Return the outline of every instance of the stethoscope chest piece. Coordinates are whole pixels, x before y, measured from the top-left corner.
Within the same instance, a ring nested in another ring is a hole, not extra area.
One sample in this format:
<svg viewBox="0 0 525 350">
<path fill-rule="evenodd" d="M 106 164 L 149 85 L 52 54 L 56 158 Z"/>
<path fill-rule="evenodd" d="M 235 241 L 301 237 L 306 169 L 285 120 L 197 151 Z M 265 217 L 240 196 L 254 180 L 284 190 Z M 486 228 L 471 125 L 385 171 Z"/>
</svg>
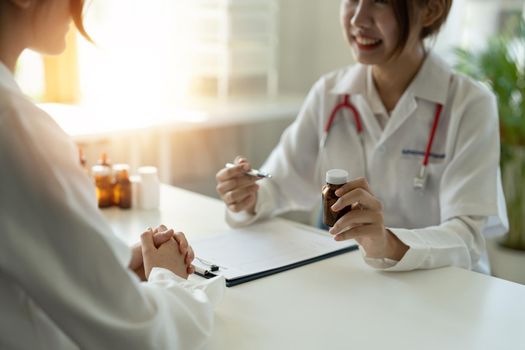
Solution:
<svg viewBox="0 0 525 350">
<path fill-rule="evenodd" d="M 418 174 L 414 177 L 413 182 L 413 186 L 416 191 L 418 191 L 422 192 L 424 189 L 426 185 L 427 179 L 428 177 L 427 168 L 425 165 L 421 165 Z"/>
</svg>

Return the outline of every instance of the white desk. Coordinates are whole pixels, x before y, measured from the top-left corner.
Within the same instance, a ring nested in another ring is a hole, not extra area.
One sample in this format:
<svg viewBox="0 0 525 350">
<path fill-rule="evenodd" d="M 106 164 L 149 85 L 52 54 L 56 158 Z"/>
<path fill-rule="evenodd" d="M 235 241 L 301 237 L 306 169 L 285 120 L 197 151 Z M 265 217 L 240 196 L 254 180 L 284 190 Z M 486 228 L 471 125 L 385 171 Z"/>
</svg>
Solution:
<svg viewBox="0 0 525 350">
<path fill-rule="evenodd" d="M 208 349 L 320 349 L 325 350 L 346 349 L 525 349 L 525 286 L 456 268 L 451 268 L 403 273 L 383 273 L 373 270 L 364 264 L 359 252 L 353 252 L 227 289 L 224 299 L 216 311 L 216 327 Z M 120 236 L 130 243 L 137 240 L 141 231 L 148 226 L 154 227 L 160 222 L 185 232 L 189 240 L 226 229 L 223 204 L 217 200 L 172 187 L 162 186 L 161 210 L 149 212 L 134 210 L 109 209 L 104 212 Z"/>
</svg>

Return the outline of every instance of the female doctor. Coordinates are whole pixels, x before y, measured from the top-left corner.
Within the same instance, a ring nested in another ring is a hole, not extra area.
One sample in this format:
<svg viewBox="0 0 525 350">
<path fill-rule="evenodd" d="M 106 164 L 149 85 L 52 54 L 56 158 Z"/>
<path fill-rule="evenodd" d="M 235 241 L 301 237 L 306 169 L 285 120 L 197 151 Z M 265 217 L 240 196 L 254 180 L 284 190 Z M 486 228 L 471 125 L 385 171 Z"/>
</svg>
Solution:
<svg viewBox="0 0 525 350">
<path fill-rule="evenodd" d="M 453 0 L 342 0 L 340 16 L 343 31 L 358 64 L 324 75 L 312 88 L 296 120 L 287 130 L 263 167 L 273 178 L 260 181 L 244 174 L 252 167 L 246 159 L 237 158 L 235 167 L 222 169 L 217 174 L 217 190 L 227 206 L 227 221 L 234 226 L 243 225 L 290 210 L 310 210 L 318 204 L 326 171 L 333 168 L 347 169 L 353 179 L 335 193 L 339 198 L 332 208 L 335 212 L 351 205 L 353 209 L 337 221 L 330 231 L 336 241 L 356 239 L 367 263 L 375 268 L 393 271 L 434 268 L 451 265 L 488 273 L 483 232 L 491 218 L 492 232 L 503 233 L 508 225 L 498 172 L 499 154 L 498 118 L 494 96 L 480 84 L 455 73 L 439 58 L 425 47 L 424 40 L 436 34 L 445 21 Z"/>
<path fill-rule="evenodd" d="M 83 35 L 82 16 L 83 0 L 0 0 L 0 236 L 0 349 L 200 349 L 213 327 L 213 305 L 223 293 L 224 282 L 216 279 L 198 284 L 185 280 L 191 271 L 192 251 L 182 233 L 175 233 L 163 226 L 144 232 L 141 237 L 142 244 L 131 249 L 116 238 L 97 208 L 93 184 L 80 168 L 76 146 L 53 120 L 22 94 L 12 75 L 19 55 L 26 47 L 47 54 L 59 54 L 65 47 L 65 37 L 72 18 Z M 147 282 L 141 282 L 138 276 L 147 278 Z"/>
</svg>

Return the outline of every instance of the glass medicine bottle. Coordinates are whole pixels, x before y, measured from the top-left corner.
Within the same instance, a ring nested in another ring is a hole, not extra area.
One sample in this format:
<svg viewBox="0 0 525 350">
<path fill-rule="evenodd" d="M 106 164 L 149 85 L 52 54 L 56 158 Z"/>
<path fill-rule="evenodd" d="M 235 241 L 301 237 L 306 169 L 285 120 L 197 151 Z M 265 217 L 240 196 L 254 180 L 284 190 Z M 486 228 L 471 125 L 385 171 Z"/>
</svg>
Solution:
<svg viewBox="0 0 525 350">
<path fill-rule="evenodd" d="M 112 179 L 111 168 L 107 166 L 103 165 L 94 165 L 92 168 L 92 175 L 95 181 L 98 206 L 101 208 L 111 207 L 112 203 Z"/>
<path fill-rule="evenodd" d="M 126 164 L 115 164 L 113 167 L 113 171 L 115 178 L 113 189 L 113 203 L 121 208 L 126 209 L 131 208 L 132 204 L 132 184 L 129 177 L 129 173 L 130 167 Z"/>
<path fill-rule="evenodd" d="M 326 172 L 326 185 L 324 185 L 322 190 L 323 206 L 323 220 L 324 224 L 332 228 L 336 222 L 343 216 L 351 210 L 351 205 L 337 212 L 331 211 L 331 206 L 337 201 L 339 197 L 335 193 L 335 191 L 344 185 L 348 180 L 348 172 L 344 170 L 340 169 L 331 169 Z"/>
</svg>

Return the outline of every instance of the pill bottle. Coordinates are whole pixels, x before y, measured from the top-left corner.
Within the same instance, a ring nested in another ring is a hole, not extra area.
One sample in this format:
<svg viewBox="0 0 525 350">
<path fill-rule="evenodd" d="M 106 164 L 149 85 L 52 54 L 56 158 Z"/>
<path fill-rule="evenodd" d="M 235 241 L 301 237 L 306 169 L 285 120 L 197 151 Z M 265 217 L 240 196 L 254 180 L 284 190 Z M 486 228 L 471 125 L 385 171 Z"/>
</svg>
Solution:
<svg viewBox="0 0 525 350">
<path fill-rule="evenodd" d="M 138 200 L 142 209 L 157 209 L 160 204 L 160 183 L 157 168 L 152 166 L 143 166 L 138 169 L 138 174 L 140 178 L 140 184 L 139 189 Z"/>
<path fill-rule="evenodd" d="M 103 165 L 94 165 L 92 168 L 92 175 L 94 179 L 96 190 L 98 205 L 100 208 L 104 208 L 109 207 L 112 205 L 113 192 L 111 168 L 107 166 Z"/>
<path fill-rule="evenodd" d="M 323 210 L 323 220 L 324 224 L 330 227 L 333 227 L 337 220 L 343 216 L 351 210 L 351 205 L 337 212 L 332 211 L 331 207 L 339 198 L 335 193 L 336 190 L 344 185 L 348 180 L 348 172 L 344 170 L 340 169 L 331 169 L 326 172 L 326 184 L 322 187 Z"/>
<path fill-rule="evenodd" d="M 132 184 L 129 177 L 129 173 L 130 167 L 126 164 L 115 164 L 113 167 L 114 182 L 113 189 L 113 201 L 114 205 L 121 207 L 119 208 L 127 209 L 131 208 L 132 204 Z"/>
</svg>

